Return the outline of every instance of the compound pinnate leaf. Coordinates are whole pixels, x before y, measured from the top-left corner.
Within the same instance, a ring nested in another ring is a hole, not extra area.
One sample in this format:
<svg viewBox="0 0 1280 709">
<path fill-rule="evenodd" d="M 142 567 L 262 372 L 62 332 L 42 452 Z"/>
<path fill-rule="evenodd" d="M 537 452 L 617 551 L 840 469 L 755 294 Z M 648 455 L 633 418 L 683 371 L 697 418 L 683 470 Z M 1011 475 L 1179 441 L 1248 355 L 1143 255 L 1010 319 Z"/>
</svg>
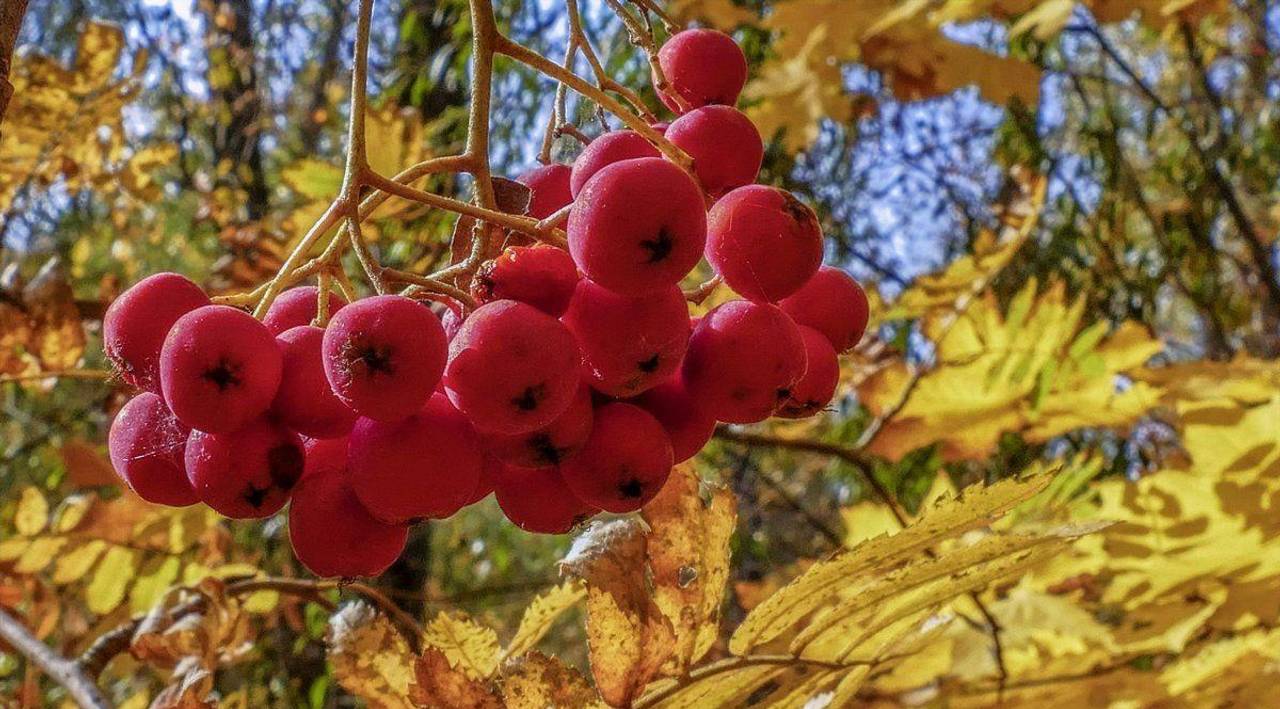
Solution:
<svg viewBox="0 0 1280 709">
<path fill-rule="evenodd" d="M 488 682 L 471 677 L 448 659 L 443 652 L 433 647 L 427 647 L 414 663 L 415 680 L 410 690 L 410 696 L 417 707 L 469 707 L 477 709 L 498 709 L 504 705 L 494 689 Z"/>
<path fill-rule="evenodd" d="M 406 708 L 415 706 L 410 699 L 410 690 L 415 681 L 415 657 L 407 643 L 390 621 L 362 601 L 344 607 L 331 617 L 327 636 L 328 658 L 335 678 L 345 690 L 375 706 L 391 708 Z"/>
<path fill-rule="evenodd" d="M 482 680 L 491 676 L 496 670 L 500 655 L 500 648 L 496 632 L 491 628 L 478 624 L 464 614 L 455 612 L 441 612 L 424 628 L 423 642 L 439 652 L 448 662 L 450 666 L 473 680 Z"/>
<path fill-rule="evenodd" d="M 585 677 L 575 669 L 556 658 L 547 656 L 537 652 L 531 652 L 505 663 L 501 671 L 502 699 L 505 706 L 511 709 L 543 709 L 547 707 L 574 709 L 603 708 L 604 704 Z"/>
<path fill-rule="evenodd" d="M 572 580 L 561 584 L 537 596 L 524 611 L 515 634 L 507 646 L 503 657 L 510 658 L 518 657 L 530 651 L 551 629 L 554 624 L 564 613 L 578 604 L 586 595 L 585 587 L 581 582 Z"/>
<path fill-rule="evenodd" d="M 40 490 L 33 486 L 26 486 L 20 491 L 17 507 L 14 518 L 15 531 L 20 535 L 31 536 L 38 534 L 45 529 L 49 519 L 49 506 L 47 500 Z"/>
</svg>

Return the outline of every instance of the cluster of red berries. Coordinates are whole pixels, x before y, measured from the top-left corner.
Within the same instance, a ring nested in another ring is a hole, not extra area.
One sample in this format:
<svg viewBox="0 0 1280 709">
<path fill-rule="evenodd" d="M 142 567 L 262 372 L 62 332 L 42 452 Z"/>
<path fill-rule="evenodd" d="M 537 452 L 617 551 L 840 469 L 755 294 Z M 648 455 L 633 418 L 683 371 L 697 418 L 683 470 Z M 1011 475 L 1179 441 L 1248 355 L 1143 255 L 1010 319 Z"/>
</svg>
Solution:
<svg viewBox="0 0 1280 709">
<path fill-rule="evenodd" d="M 572 165 L 543 166 L 519 178 L 531 189 L 531 215 L 542 218 L 570 205 L 567 252 L 550 246 L 512 247 L 481 267 L 469 285 L 478 306 L 464 317 L 450 309 L 440 319 L 426 304 L 395 294 L 349 302 L 329 293 L 327 327 L 315 326 L 319 294 L 315 287 L 297 287 L 277 297 L 262 321 L 234 307 L 214 304 L 191 280 L 168 272 L 147 277 L 111 304 L 104 321 L 105 350 L 123 379 L 143 390 L 117 415 L 108 438 L 112 462 L 122 478 L 143 499 L 169 505 L 204 503 L 229 518 L 262 518 L 290 503 L 290 535 L 297 558 L 318 575 L 378 575 L 400 555 L 412 521 L 446 517 L 492 493 L 509 520 L 529 531 L 560 534 L 597 511 L 624 513 L 639 509 L 660 490 L 674 464 L 691 458 L 709 441 L 717 422 L 752 423 L 773 416 L 796 418 L 815 414 L 832 399 L 840 373 L 836 355 L 857 343 L 867 323 L 867 301 L 856 282 L 839 270 L 821 267 L 823 240 L 815 214 L 788 192 L 753 183 L 762 161 L 762 141 L 750 121 L 732 106 L 746 79 L 746 62 L 734 41 L 717 31 L 693 30 L 677 34 L 661 50 L 660 63 L 671 85 L 662 101 L 683 114 L 664 129 L 666 137 L 693 157 L 696 180 L 633 131 L 612 132 L 593 140 Z M 680 284 L 704 255 L 726 284 L 741 296 L 692 321 Z"/>
</svg>

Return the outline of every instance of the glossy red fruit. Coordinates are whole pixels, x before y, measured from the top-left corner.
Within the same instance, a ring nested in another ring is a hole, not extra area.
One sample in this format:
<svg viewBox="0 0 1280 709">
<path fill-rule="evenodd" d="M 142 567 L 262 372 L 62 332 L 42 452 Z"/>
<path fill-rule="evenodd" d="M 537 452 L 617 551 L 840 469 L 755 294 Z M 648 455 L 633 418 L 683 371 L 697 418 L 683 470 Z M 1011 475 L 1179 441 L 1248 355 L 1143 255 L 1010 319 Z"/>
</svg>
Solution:
<svg viewBox="0 0 1280 709">
<path fill-rule="evenodd" d="M 512 435 L 490 434 L 483 436 L 484 444 L 489 453 L 506 464 L 524 467 L 538 467 L 558 465 L 576 453 L 586 441 L 592 427 L 593 411 L 590 388 L 583 382 L 568 408 L 547 426 L 529 433 Z"/>
<path fill-rule="evenodd" d="M 188 477 L 198 497 L 211 508 L 223 515 L 235 519 L 266 518 L 279 511 L 288 500 L 303 472 L 304 454 L 301 439 L 283 425 L 266 417 L 262 417 L 230 433 L 216 434 L 193 431 L 187 443 L 185 454 L 185 465 Z"/>
<path fill-rule="evenodd" d="M 594 388 L 611 396 L 624 397 L 634 396 L 662 381 L 678 370 L 688 344 L 690 329 L 687 303 L 681 290 L 674 285 L 648 295 L 635 297 L 616 294 L 588 280 L 579 283 L 569 307 L 562 320 L 575 336 L 583 354 L 584 374 Z"/>
<path fill-rule="evenodd" d="M 224 305 L 207 305 L 180 317 L 170 330 L 162 349 L 160 361 L 161 383 L 165 401 L 178 419 L 192 428 L 209 433 L 226 433 L 239 429 L 264 414 L 275 395 L 282 376 L 282 357 L 275 339 L 262 323 L 243 311 Z"/>
<path fill-rule="evenodd" d="M 666 431 L 671 441 L 675 464 L 693 458 L 712 438 L 717 423 L 714 417 L 705 411 L 698 401 L 689 393 L 680 377 L 675 376 L 650 389 L 630 402 L 642 408 L 654 416 Z"/>
<path fill-rule="evenodd" d="M 674 144 L 686 152 L 693 160 L 693 169 L 706 193 L 715 196 L 755 181 L 763 159 L 763 143 L 755 126 L 743 113 L 730 106 L 706 106 L 689 112 L 673 122 L 664 135 Z"/>
<path fill-rule="evenodd" d="M 571 177 L 571 193 L 574 198 L 578 196 L 589 180 L 604 167 L 626 160 L 641 158 L 659 158 L 662 154 L 640 134 L 629 130 L 620 130 L 601 135 L 590 142 L 574 162 Z"/>
<path fill-rule="evenodd" d="M 727 285 L 745 298 L 758 302 L 775 302 L 795 293 L 817 272 L 823 258 L 823 240 L 816 214 L 788 191 L 761 185 L 747 185 L 733 190 L 720 199 L 709 211 L 706 253 L 708 260 Z"/>
<path fill-rule="evenodd" d="M 463 507 L 476 504 L 494 492 L 497 478 L 499 473 L 505 464 L 492 455 L 485 454 L 477 484 L 474 490 L 464 503 Z"/>
<path fill-rule="evenodd" d="M 391 525 L 426 518 L 443 518 L 454 514 L 469 500 L 477 488 L 483 459 L 479 438 L 469 422 L 441 394 L 435 394 L 414 416 L 392 422 L 381 422 L 367 418 L 358 419 L 349 438 L 348 463 L 354 489 L 361 502 L 375 518 Z"/>
<path fill-rule="evenodd" d="M 823 266 L 794 294 L 784 299 L 779 305 L 797 324 L 809 326 L 823 333 L 838 353 L 842 353 L 854 347 L 863 336 L 868 322 L 869 306 L 866 294 L 858 283 L 846 273 L 833 267 Z"/>
<path fill-rule="evenodd" d="M 514 300 L 528 304 L 554 317 L 562 315 L 567 307 L 576 285 L 580 279 L 572 257 L 565 251 L 549 245 L 542 244 L 530 247 L 515 246 L 506 248 L 499 257 L 486 262 L 479 268 L 472 281 L 471 294 L 481 304 L 504 299 Z"/>
<path fill-rule="evenodd" d="M 648 412 L 632 404 L 617 402 L 597 408 L 591 435 L 581 451 L 562 466 L 561 471 L 565 481 L 575 496 L 588 504 L 610 512 L 623 513 L 637 510 L 655 496 L 665 482 L 674 463 L 671 441 L 661 424 Z"/>
<path fill-rule="evenodd" d="M 527 212 L 528 216 L 538 219 L 543 219 L 553 214 L 572 202 L 570 186 L 571 167 L 563 164 L 550 164 L 532 168 L 517 177 L 516 181 L 528 187 L 530 191 L 530 199 Z"/>
<path fill-rule="evenodd" d="M 840 369 L 837 354 L 823 333 L 806 326 L 798 326 L 805 346 L 807 366 L 805 373 L 789 390 L 789 395 L 782 403 L 775 415 L 785 418 L 804 418 L 819 413 L 831 402 L 839 381 Z"/>
<path fill-rule="evenodd" d="M 380 421 L 393 421 L 410 416 L 419 410 L 435 390 L 445 364 L 447 343 L 442 324 L 427 307 L 411 299 L 396 295 L 382 295 L 359 300 L 344 308 L 331 319 L 323 340 L 324 368 L 329 383 L 337 397 L 358 414 Z"/>
<path fill-rule="evenodd" d="M 564 534 L 599 511 L 576 497 L 566 485 L 559 469 L 555 467 L 525 468 L 504 465 L 498 472 L 495 488 L 495 497 L 505 516 L 515 525 L 526 531 L 545 534 Z"/>
<path fill-rule="evenodd" d="M 452 342 L 458 331 L 461 327 L 463 320 L 458 309 L 451 307 L 447 307 L 440 317 L 441 325 L 448 342 Z"/>
<path fill-rule="evenodd" d="M 278 335 L 294 327 L 312 324 L 318 312 L 318 288 L 313 286 L 303 286 L 286 290 L 275 299 L 263 319 L 263 323 L 273 335 Z M 328 307 L 330 317 L 347 304 L 346 298 L 330 290 L 328 294 Z"/>
<path fill-rule="evenodd" d="M 675 34 L 660 49 L 658 57 L 665 78 L 670 86 L 667 91 L 659 90 L 659 97 L 666 106 L 677 113 L 683 112 L 670 93 L 677 93 L 691 109 L 712 104 L 734 105 L 747 79 L 748 67 L 743 52 L 733 39 L 724 33 L 709 29 L 690 29 Z"/>
<path fill-rule="evenodd" d="M 341 438 L 311 441 L 307 444 L 304 473 L 293 492 L 288 519 L 290 541 L 296 558 L 316 576 L 351 578 L 379 575 L 395 562 L 405 547 L 408 530 L 404 525 L 389 525 L 374 519 L 355 496 L 347 466 L 347 440 Z"/>
<path fill-rule="evenodd" d="M 193 504 L 199 501 L 185 473 L 183 457 L 189 430 L 176 419 L 157 394 L 144 391 L 127 402 L 117 414 L 111 425 L 108 440 L 109 456 L 115 471 L 131 490 L 147 502 L 179 507 Z"/>
<path fill-rule="evenodd" d="M 722 304 L 706 315 L 692 333 L 682 372 L 686 388 L 708 413 L 720 421 L 732 423 L 754 423 L 769 417 L 790 394 L 790 389 L 803 374 L 806 367 L 804 344 L 797 325 L 776 306 L 739 300 Z"/>
<path fill-rule="evenodd" d="M 609 289 L 625 295 L 645 295 L 677 284 L 700 260 L 706 236 L 706 214 L 701 192 L 688 175 L 674 164 L 660 158 L 644 158 L 616 163 L 599 171 L 578 196 L 572 209 L 568 230 L 570 252 L 579 268 L 588 278 Z"/>
<path fill-rule="evenodd" d="M 288 329 L 276 338 L 283 358 L 282 379 L 272 406 L 272 411 L 280 420 L 300 434 L 310 437 L 324 439 L 343 437 L 349 433 L 358 416 L 333 393 L 326 377 L 323 364 L 323 348 L 324 330 L 309 324 Z"/>
<path fill-rule="evenodd" d="M 444 379 L 447 396 L 479 429 L 487 433 L 512 434 L 526 433 L 547 426 L 568 408 L 579 387 L 580 354 L 573 336 L 558 320 L 529 305 L 509 300 L 499 300 L 482 306 L 471 313 L 450 345 L 449 360 Z"/>
<path fill-rule="evenodd" d="M 161 394 L 160 369 L 160 354 L 166 336 L 173 325 L 180 317 L 211 302 L 208 297 L 194 282 L 176 273 L 158 273 L 144 279 L 127 290 L 109 305 L 103 318 L 103 340 L 105 354 L 122 380 L 136 387 Z"/>
</svg>

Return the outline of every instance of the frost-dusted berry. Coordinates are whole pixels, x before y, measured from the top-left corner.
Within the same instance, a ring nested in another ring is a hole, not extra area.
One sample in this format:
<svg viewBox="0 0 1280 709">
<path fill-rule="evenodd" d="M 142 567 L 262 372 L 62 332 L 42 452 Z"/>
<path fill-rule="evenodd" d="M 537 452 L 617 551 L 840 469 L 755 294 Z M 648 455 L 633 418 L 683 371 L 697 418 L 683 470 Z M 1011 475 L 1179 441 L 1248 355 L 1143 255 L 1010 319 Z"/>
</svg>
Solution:
<svg viewBox="0 0 1280 709">
<path fill-rule="evenodd" d="M 128 289 L 109 306 L 103 318 L 103 337 L 105 354 L 121 378 L 133 386 L 161 394 L 160 357 L 162 347 L 169 330 L 180 317 L 196 309 L 211 304 L 208 296 L 193 282 L 181 275 L 167 272 L 149 276 Z"/>
<path fill-rule="evenodd" d="M 302 435 L 323 439 L 337 438 L 349 434 L 357 415 L 333 393 L 325 374 L 322 355 L 324 330 L 309 324 L 288 329 L 276 337 L 283 359 L 281 382 L 272 405 L 272 411 L 287 425 Z"/>
<path fill-rule="evenodd" d="M 687 303 L 680 288 L 673 285 L 644 296 L 626 296 L 617 294 L 587 279 L 579 283 L 569 307 L 562 320 L 575 336 L 582 351 L 585 375 L 595 389 L 612 396 L 623 397 L 633 396 L 662 381 L 678 370 L 688 344 L 690 329 Z"/>
<path fill-rule="evenodd" d="M 511 435 L 493 434 L 483 435 L 484 444 L 489 453 L 506 464 L 524 467 L 538 467 L 559 465 L 576 453 L 586 441 L 592 427 L 593 413 L 591 390 L 583 382 L 572 402 L 566 410 L 546 427 L 528 433 Z"/>
<path fill-rule="evenodd" d="M 789 394 L 776 412 L 777 416 L 787 418 L 804 418 L 820 412 L 831 402 L 839 381 L 840 371 L 838 357 L 830 343 L 821 332 L 806 326 L 798 326 L 805 346 L 807 367 L 804 375 L 790 387 Z"/>
<path fill-rule="evenodd" d="M 722 304 L 703 317 L 691 336 L 682 372 L 686 388 L 708 413 L 720 421 L 732 423 L 754 423 L 769 417 L 790 395 L 790 389 L 803 374 L 806 367 L 804 344 L 797 325 L 776 306 L 739 300 Z"/>
<path fill-rule="evenodd" d="M 546 426 L 567 409 L 579 387 L 580 354 L 574 338 L 561 322 L 531 306 L 510 300 L 498 300 L 480 307 L 469 316 L 450 345 L 449 360 L 444 380 L 449 399 L 481 430 L 487 433 L 510 434 L 526 433 Z"/>
<path fill-rule="evenodd" d="M 152 503 L 173 506 L 187 506 L 199 501 L 185 473 L 183 457 L 189 430 L 175 418 L 158 395 L 150 392 L 143 392 L 127 402 L 113 419 L 108 438 L 108 449 L 111 462 L 117 474 L 140 498 Z"/>
<path fill-rule="evenodd" d="M 530 189 L 530 199 L 527 212 L 528 216 L 538 219 L 543 219 L 553 214 L 569 204 L 572 200 L 570 185 L 571 167 L 563 164 L 550 164 L 533 168 L 519 175 L 516 180 Z"/>
<path fill-rule="evenodd" d="M 639 158 L 658 158 L 662 154 L 639 133 L 628 130 L 619 130 L 602 135 L 591 141 L 574 162 L 570 182 L 572 196 L 576 198 L 589 180 L 604 167 L 621 161 Z"/>
<path fill-rule="evenodd" d="M 675 376 L 648 390 L 630 402 L 646 410 L 656 418 L 666 431 L 671 441 L 675 463 L 679 463 L 694 457 L 714 435 L 716 419 L 704 410 L 698 401 L 689 393 L 680 376 Z"/>
<path fill-rule="evenodd" d="M 681 109 L 669 92 L 677 93 L 691 109 L 712 104 L 734 105 L 747 79 L 748 67 L 742 50 L 731 37 L 718 31 L 709 29 L 690 29 L 675 34 L 661 47 L 658 57 L 660 66 L 670 87 L 667 91 L 659 91 L 659 96 L 663 103 L 673 111 L 680 113 Z"/>
<path fill-rule="evenodd" d="M 357 421 L 348 441 L 348 463 L 354 489 L 361 502 L 375 518 L 394 525 L 424 518 L 442 518 L 450 516 L 466 504 L 477 488 L 483 459 L 479 438 L 469 422 L 441 394 L 435 394 L 418 413 L 397 421 L 386 423 L 363 417 Z"/>
<path fill-rule="evenodd" d="M 362 299 L 345 307 L 331 319 L 323 340 L 324 368 L 328 381 L 337 397 L 358 414 L 380 421 L 392 421 L 407 417 L 418 411 L 431 395 L 440 379 L 446 359 L 447 342 L 441 323 L 427 307 L 411 299 L 396 295 L 384 295 Z"/>
<path fill-rule="evenodd" d="M 709 211 L 706 257 L 729 287 L 747 299 L 758 302 L 775 302 L 796 292 L 816 273 L 821 264 L 823 253 L 822 234 L 815 213 L 788 191 L 761 185 L 749 185 L 733 190 L 720 199 Z"/>
<path fill-rule="evenodd" d="M 663 486 L 673 465 L 673 453 L 670 439 L 661 424 L 648 412 L 632 404 L 617 402 L 597 408 L 592 432 L 582 450 L 560 468 L 565 481 L 577 497 L 588 504 L 610 512 L 623 513 L 637 510 L 650 500 Z"/>
<path fill-rule="evenodd" d="M 862 337 L 868 323 L 869 306 L 866 294 L 858 283 L 846 273 L 833 267 L 823 266 L 794 294 L 781 301 L 779 305 L 797 324 L 809 326 L 823 333 L 839 354 L 854 347 Z"/>
<path fill-rule="evenodd" d="M 498 257 L 486 262 L 479 268 L 472 281 L 471 292 L 476 301 L 481 304 L 504 299 L 514 300 L 531 305 L 554 317 L 562 316 L 580 278 L 571 256 L 563 250 L 543 244 L 531 247 L 515 246 L 509 247 Z"/>
<path fill-rule="evenodd" d="M 312 324 L 318 312 L 318 288 L 313 286 L 304 286 L 290 289 L 283 292 L 274 300 L 263 319 L 263 323 L 273 335 L 278 335 L 294 327 Z M 328 305 L 330 317 L 348 303 L 341 294 L 330 291 L 328 295 Z"/>
<path fill-rule="evenodd" d="M 224 516 L 236 519 L 265 518 L 280 510 L 288 500 L 303 471 L 305 458 L 301 438 L 283 425 L 263 416 L 230 433 L 216 434 L 193 431 L 187 443 L 185 454 L 185 467 L 192 486 L 200 500 Z"/>
<path fill-rule="evenodd" d="M 559 469 L 555 467 L 523 468 L 503 465 L 498 472 L 495 487 L 495 497 L 505 516 L 515 525 L 526 531 L 545 534 L 564 534 L 599 511 L 577 498 L 566 485 Z"/>
<path fill-rule="evenodd" d="M 307 443 L 304 472 L 292 495 L 288 520 L 290 541 L 296 558 L 316 576 L 348 578 L 379 575 L 399 557 L 405 546 L 408 530 L 404 525 L 388 525 L 373 518 L 360 502 L 353 491 L 347 466 L 347 440 L 340 438 Z"/>
<path fill-rule="evenodd" d="M 696 109 L 673 121 L 665 135 L 671 142 L 686 152 L 693 160 L 693 170 L 707 193 L 714 196 L 753 182 L 758 174 L 763 158 L 763 143 L 757 130 L 749 118 L 733 107 L 716 105 Z"/>
<path fill-rule="evenodd" d="M 572 208 L 568 230 L 570 251 L 579 268 L 588 278 L 615 292 L 628 295 L 643 295 L 677 284 L 700 260 L 706 236 L 706 212 L 700 189 L 682 169 L 663 159 L 643 158 L 616 163 L 603 169 L 583 188 Z"/>
<path fill-rule="evenodd" d="M 210 433 L 225 433 L 239 429 L 263 414 L 275 396 L 282 375 L 282 357 L 275 339 L 262 323 L 243 311 L 228 306 L 207 305 L 180 317 L 170 330 L 161 353 L 160 364 L 161 382 L 164 398 L 176 417 L 191 428 Z"/>
</svg>

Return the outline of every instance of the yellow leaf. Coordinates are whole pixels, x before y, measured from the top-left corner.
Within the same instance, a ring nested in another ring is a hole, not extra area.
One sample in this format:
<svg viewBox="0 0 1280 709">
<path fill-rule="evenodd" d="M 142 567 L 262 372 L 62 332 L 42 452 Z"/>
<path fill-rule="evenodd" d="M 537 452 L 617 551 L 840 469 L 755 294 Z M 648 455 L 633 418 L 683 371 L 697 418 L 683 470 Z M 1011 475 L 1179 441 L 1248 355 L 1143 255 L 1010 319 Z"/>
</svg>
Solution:
<svg viewBox="0 0 1280 709">
<path fill-rule="evenodd" d="M 107 545 L 104 541 L 95 539 L 80 545 L 70 551 L 59 556 L 55 563 L 52 579 L 55 584 L 63 585 L 77 581 L 85 577 L 106 550 Z"/>
<path fill-rule="evenodd" d="M 134 550 L 119 546 L 112 546 L 102 557 L 85 592 L 87 605 L 92 612 L 101 615 L 111 612 L 123 601 L 127 590 L 134 577 L 139 554 Z"/>
<path fill-rule="evenodd" d="M 551 629 L 556 621 L 568 610 L 576 606 L 586 595 L 585 587 L 578 581 L 567 581 L 536 597 L 524 611 L 519 625 L 505 652 L 504 657 L 518 657 L 530 651 Z"/>
<path fill-rule="evenodd" d="M 570 709 L 603 708 L 604 704 L 585 678 L 575 669 L 556 659 L 533 651 L 507 663 L 502 669 L 502 697 L 504 705 L 511 709 L 543 709 L 547 707 Z"/>
<path fill-rule="evenodd" d="M 136 580 L 130 591 L 129 598 L 131 610 L 136 614 L 148 610 L 168 592 L 178 577 L 181 567 L 181 561 L 175 557 L 154 559 L 138 572 Z"/>
<path fill-rule="evenodd" d="M 312 201 L 321 201 L 332 200 L 340 190 L 342 178 L 342 170 L 333 164 L 312 158 L 304 158 L 283 169 L 281 175 L 284 182 L 296 192 Z"/>
<path fill-rule="evenodd" d="M 409 690 L 414 705 L 428 707 L 465 707 L 477 709 L 499 709 L 502 704 L 495 691 L 485 680 L 471 677 L 449 661 L 441 651 L 433 647 L 427 647 L 414 664 L 416 680 Z"/>
<path fill-rule="evenodd" d="M 344 689 L 357 697 L 377 706 L 399 709 L 413 706 L 409 699 L 410 688 L 414 681 L 414 656 L 405 640 L 386 618 L 365 603 L 356 603 L 345 606 L 331 617 L 327 640 L 329 649 L 328 658 L 335 678 Z"/>
<path fill-rule="evenodd" d="M 489 678 L 496 670 L 499 659 L 500 649 L 496 632 L 491 628 L 478 624 L 463 614 L 442 611 L 424 628 L 423 642 L 440 651 L 452 667 L 474 680 Z"/>
<path fill-rule="evenodd" d="M 32 539 L 30 545 L 19 559 L 15 565 L 15 571 L 21 574 L 33 574 L 38 573 L 49 566 L 66 545 L 68 540 L 61 537 L 37 537 Z"/>
<path fill-rule="evenodd" d="M 20 492 L 14 519 L 15 530 L 19 535 L 30 536 L 38 534 L 46 528 L 49 516 L 49 507 L 45 496 L 35 486 L 24 486 Z"/>
</svg>

